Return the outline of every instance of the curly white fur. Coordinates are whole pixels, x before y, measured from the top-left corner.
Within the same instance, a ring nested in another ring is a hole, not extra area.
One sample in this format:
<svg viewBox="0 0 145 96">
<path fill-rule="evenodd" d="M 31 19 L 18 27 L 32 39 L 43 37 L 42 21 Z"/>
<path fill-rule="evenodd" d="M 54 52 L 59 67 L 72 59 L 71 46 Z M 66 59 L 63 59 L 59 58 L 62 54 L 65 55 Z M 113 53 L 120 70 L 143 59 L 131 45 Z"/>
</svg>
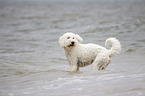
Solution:
<svg viewBox="0 0 145 96">
<path fill-rule="evenodd" d="M 111 57 L 115 55 L 120 53 L 121 49 L 121 45 L 119 41 L 115 38 L 112 37 L 106 40 L 105 45 L 105 46 L 112 45 L 112 48 L 109 50 L 104 47 L 100 46 L 96 44 L 90 44 L 92 43 L 86 44 L 80 44 L 83 40 L 79 35 L 69 32 L 65 34 L 59 38 L 59 43 L 62 48 L 64 48 L 66 56 L 70 65 L 71 69 L 71 71 L 78 71 L 79 69 L 79 67 L 84 67 L 88 65 L 92 64 L 92 70 L 104 70 L 111 61 Z"/>
</svg>

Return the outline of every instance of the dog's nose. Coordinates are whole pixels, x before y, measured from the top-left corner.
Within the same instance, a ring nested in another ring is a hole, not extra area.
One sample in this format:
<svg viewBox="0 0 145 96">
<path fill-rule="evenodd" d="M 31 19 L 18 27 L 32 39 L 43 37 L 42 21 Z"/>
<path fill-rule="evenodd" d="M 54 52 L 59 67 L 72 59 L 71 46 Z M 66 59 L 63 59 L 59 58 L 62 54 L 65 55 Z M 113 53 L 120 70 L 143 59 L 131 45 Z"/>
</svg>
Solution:
<svg viewBox="0 0 145 96">
<path fill-rule="evenodd" d="M 71 44 L 72 44 L 76 43 L 72 41 Z"/>
</svg>

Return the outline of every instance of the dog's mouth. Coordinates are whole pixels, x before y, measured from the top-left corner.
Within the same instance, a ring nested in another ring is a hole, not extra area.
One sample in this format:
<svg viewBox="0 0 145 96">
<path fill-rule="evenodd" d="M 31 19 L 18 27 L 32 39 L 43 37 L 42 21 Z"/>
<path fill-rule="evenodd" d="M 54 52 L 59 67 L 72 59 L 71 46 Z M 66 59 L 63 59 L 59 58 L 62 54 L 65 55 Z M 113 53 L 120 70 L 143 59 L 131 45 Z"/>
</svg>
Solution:
<svg viewBox="0 0 145 96">
<path fill-rule="evenodd" d="M 68 47 L 72 47 L 76 45 L 73 44 L 69 44 L 71 45 L 68 45 Z"/>
</svg>

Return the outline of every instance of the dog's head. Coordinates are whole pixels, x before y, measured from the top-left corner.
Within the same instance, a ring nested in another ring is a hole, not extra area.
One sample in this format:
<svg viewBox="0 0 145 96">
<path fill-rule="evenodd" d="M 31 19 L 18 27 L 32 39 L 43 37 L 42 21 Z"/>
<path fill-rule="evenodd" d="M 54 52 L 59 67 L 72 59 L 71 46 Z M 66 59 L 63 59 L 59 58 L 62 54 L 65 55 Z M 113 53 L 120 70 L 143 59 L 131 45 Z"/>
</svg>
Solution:
<svg viewBox="0 0 145 96">
<path fill-rule="evenodd" d="M 84 40 L 77 34 L 72 33 L 68 32 L 69 33 L 65 33 L 64 35 L 59 38 L 59 43 L 62 48 L 66 48 L 64 47 L 68 48 L 72 48 L 76 46 L 78 44 Z"/>
</svg>

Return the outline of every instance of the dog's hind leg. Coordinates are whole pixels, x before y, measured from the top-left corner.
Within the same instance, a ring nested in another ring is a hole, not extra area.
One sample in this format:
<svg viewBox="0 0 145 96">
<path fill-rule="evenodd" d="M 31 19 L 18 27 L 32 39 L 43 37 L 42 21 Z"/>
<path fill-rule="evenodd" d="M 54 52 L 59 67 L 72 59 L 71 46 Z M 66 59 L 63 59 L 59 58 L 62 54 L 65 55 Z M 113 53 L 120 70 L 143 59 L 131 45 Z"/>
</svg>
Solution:
<svg viewBox="0 0 145 96">
<path fill-rule="evenodd" d="M 105 62 L 98 63 L 98 70 L 105 70 L 108 65 L 111 61 L 112 60 L 108 60 Z"/>
<path fill-rule="evenodd" d="M 106 68 L 111 61 L 111 58 L 106 55 L 102 54 L 98 54 L 92 65 L 92 69 L 93 71 L 96 70 L 102 70 L 106 69 Z"/>
</svg>

